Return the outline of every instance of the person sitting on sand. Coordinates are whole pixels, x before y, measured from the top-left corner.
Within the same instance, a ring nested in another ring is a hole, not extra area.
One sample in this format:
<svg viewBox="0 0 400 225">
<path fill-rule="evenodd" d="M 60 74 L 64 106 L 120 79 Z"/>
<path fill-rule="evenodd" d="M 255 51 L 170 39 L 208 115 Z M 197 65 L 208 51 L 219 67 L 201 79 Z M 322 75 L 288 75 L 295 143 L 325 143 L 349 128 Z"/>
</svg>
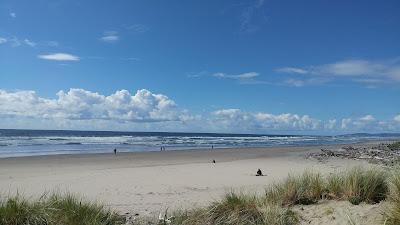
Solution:
<svg viewBox="0 0 400 225">
<path fill-rule="evenodd" d="M 259 169 L 258 168 L 256 175 L 257 176 L 263 176 L 263 174 L 261 170 Z"/>
</svg>

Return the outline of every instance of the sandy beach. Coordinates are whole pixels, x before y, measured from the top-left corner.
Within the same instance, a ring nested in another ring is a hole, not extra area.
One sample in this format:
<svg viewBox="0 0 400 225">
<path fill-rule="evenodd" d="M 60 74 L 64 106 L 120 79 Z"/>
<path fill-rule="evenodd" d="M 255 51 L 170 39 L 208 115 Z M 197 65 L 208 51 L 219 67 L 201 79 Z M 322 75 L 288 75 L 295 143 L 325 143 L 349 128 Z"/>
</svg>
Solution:
<svg viewBox="0 0 400 225">
<path fill-rule="evenodd" d="M 223 149 L 130 153 L 111 154 L 67 155 L 32 157 L 8 158 L 0 159 L 0 193 L 4 196 L 18 192 L 28 196 L 39 196 L 45 192 L 55 191 L 76 193 L 90 199 L 99 201 L 122 213 L 146 215 L 156 214 L 167 209 L 187 208 L 203 205 L 220 198 L 225 193 L 232 190 L 250 193 L 262 193 L 266 185 L 284 178 L 290 173 L 299 173 L 307 169 L 320 171 L 325 174 L 339 169 L 367 163 L 363 161 L 347 160 L 334 160 L 324 163 L 303 158 L 306 153 L 319 151 L 320 145 L 311 147 L 294 147 Z M 256 177 L 255 173 L 259 167 L 266 176 Z M 215 165 L 211 160 L 216 160 Z"/>
</svg>

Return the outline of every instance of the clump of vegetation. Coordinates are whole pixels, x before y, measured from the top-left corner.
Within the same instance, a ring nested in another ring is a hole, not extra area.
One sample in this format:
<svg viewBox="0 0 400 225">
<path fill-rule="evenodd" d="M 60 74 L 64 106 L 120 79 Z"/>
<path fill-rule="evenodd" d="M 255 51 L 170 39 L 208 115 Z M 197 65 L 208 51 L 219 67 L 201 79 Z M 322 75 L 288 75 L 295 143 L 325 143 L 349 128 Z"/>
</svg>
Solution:
<svg viewBox="0 0 400 225">
<path fill-rule="evenodd" d="M 40 198 L 33 201 L 28 201 L 19 195 L 0 202 L 0 224 L 9 225 L 74 225 L 78 224 L 83 225 L 116 225 L 124 223 L 124 218 L 112 212 L 101 205 L 95 203 L 83 202 L 78 198 L 70 194 L 65 195 L 55 194 L 50 195 L 44 195 Z"/>
<path fill-rule="evenodd" d="M 325 197 L 328 199 L 335 199 L 339 200 L 343 198 L 342 196 L 343 194 L 343 188 L 344 178 L 342 175 L 338 174 L 334 173 L 336 174 L 331 174 L 326 178 L 325 189 Z"/>
<path fill-rule="evenodd" d="M 171 225 L 293 225 L 298 223 L 298 218 L 296 214 L 289 209 L 280 207 L 281 206 L 260 201 L 260 199 L 254 196 L 234 193 L 233 192 L 228 194 L 220 201 L 214 202 L 208 207 L 201 209 L 197 209 L 187 212 L 181 212 L 173 216 L 171 220 Z"/>
<path fill-rule="evenodd" d="M 373 203 L 379 202 L 385 199 L 388 190 L 386 181 L 387 177 L 384 171 L 376 168 L 364 169 L 357 167 L 346 172 L 330 175 L 325 179 L 318 173 L 306 172 L 299 176 L 289 175 L 289 177 L 281 183 L 275 184 L 268 188 L 266 192 L 266 200 L 272 202 L 288 206 L 299 204 L 307 205 L 315 203 L 319 200 L 324 198 L 329 199 L 344 200 L 344 199 L 348 200 L 353 204 L 358 204 L 362 202 Z"/>
<path fill-rule="evenodd" d="M 400 141 L 395 142 L 390 144 L 388 144 L 388 148 L 393 151 L 396 150 L 400 150 Z"/>
<path fill-rule="evenodd" d="M 387 174 L 383 170 L 376 168 L 364 169 L 357 167 L 350 170 L 343 175 L 343 194 L 344 198 L 349 200 L 353 204 L 358 204 L 362 202 L 373 203 L 377 203 L 385 199 L 388 189 L 386 179 L 387 181 Z"/>
<path fill-rule="evenodd" d="M 389 179 L 389 190 L 388 199 L 389 203 L 387 207 L 386 208 L 385 213 L 387 217 L 385 224 L 388 225 L 396 225 L 400 224 L 400 170 L 398 167 L 392 174 Z"/>
<path fill-rule="evenodd" d="M 277 203 L 288 206 L 299 204 L 312 204 L 316 202 L 320 199 L 323 192 L 324 187 L 324 183 L 321 174 L 307 171 L 299 176 L 289 175 L 283 182 L 275 184 L 268 188 L 266 192 L 266 201 Z"/>
</svg>

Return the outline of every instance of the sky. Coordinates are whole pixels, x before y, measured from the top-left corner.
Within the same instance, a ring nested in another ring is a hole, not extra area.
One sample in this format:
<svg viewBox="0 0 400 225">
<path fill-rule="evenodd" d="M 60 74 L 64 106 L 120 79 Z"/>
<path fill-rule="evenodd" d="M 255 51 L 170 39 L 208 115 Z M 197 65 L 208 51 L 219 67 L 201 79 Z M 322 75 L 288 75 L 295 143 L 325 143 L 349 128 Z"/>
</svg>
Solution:
<svg viewBox="0 0 400 225">
<path fill-rule="evenodd" d="M 0 5 L 0 128 L 149 131 L 216 132 L 294 134 L 339 134 L 361 132 L 400 132 L 400 2 L 396 0 L 331 1 L 325 0 L 217 0 L 192 1 L 120 0 L 84 0 L 1 0 Z"/>
</svg>

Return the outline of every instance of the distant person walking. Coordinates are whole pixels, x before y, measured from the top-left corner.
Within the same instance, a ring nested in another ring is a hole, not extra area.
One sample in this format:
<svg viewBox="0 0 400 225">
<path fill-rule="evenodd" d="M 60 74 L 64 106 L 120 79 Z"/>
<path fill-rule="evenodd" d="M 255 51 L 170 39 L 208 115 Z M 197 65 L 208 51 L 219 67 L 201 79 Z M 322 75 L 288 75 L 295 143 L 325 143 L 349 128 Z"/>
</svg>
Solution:
<svg viewBox="0 0 400 225">
<path fill-rule="evenodd" d="M 117 153 L 117 149 L 115 147 L 114 152 L 115 156 Z"/>
<path fill-rule="evenodd" d="M 214 149 L 214 146 L 212 144 L 211 149 Z"/>
</svg>

